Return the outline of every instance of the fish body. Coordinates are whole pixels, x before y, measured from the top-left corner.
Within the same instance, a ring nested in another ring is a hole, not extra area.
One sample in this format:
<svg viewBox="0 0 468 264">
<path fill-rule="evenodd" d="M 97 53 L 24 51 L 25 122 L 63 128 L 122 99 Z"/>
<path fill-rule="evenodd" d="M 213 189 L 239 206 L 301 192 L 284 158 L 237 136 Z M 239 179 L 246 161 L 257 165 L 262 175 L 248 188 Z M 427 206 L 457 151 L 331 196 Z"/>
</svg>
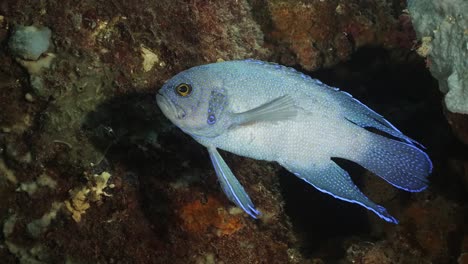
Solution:
<svg viewBox="0 0 468 264">
<path fill-rule="evenodd" d="M 251 200 L 232 172 L 216 150 L 220 149 L 257 160 L 275 161 L 292 173 L 318 189 L 339 199 L 359 204 L 374 212 L 383 219 L 394 224 L 398 222 L 384 208 L 374 203 L 361 193 L 351 180 L 347 172 L 337 165 L 331 158 L 342 158 L 359 164 L 398 188 L 413 192 L 423 191 L 428 185 L 427 177 L 433 168 L 428 156 L 417 147 L 417 143 L 403 134 L 381 116 L 346 93 L 330 87 L 291 68 L 272 63 L 255 60 L 243 60 L 223 62 L 198 66 L 179 73 L 168 81 L 157 94 L 157 102 L 163 113 L 176 125 L 208 149 L 210 156 L 223 190 L 232 201 L 253 217 L 257 217 L 259 213 L 255 208 Z M 371 127 L 390 135 L 393 139 L 371 132 L 365 127 Z"/>
</svg>

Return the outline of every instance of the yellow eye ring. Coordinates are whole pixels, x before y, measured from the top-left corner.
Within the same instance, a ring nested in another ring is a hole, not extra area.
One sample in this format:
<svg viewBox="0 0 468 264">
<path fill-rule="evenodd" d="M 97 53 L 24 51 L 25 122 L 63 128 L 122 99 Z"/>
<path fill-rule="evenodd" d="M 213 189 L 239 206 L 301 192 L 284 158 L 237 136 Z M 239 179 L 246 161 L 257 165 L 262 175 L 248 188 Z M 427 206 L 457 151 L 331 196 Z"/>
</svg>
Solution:
<svg viewBox="0 0 468 264">
<path fill-rule="evenodd" d="M 188 84 L 182 83 L 175 87 L 175 89 L 176 93 L 180 96 L 185 97 L 191 94 L 192 90 L 192 87 Z"/>
</svg>

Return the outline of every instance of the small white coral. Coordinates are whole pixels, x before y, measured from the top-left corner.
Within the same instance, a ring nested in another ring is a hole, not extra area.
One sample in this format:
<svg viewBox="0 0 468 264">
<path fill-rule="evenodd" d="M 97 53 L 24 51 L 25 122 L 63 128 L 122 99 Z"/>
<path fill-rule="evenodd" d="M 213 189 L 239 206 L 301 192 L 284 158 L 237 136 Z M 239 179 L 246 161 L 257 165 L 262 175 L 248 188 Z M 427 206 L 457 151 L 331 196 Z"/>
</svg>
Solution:
<svg viewBox="0 0 468 264">
<path fill-rule="evenodd" d="M 91 187 L 92 200 L 94 201 L 98 201 L 100 200 L 102 195 L 107 196 L 112 196 L 103 190 L 108 187 L 112 188 L 112 186 L 108 186 L 108 181 L 111 176 L 111 174 L 107 172 L 104 172 L 99 175 L 95 174 L 93 177 L 94 183 Z"/>
<path fill-rule="evenodd" d="M 113 185 L 108 185 L 108 182 L 111 176 L 111 174 L 107 172 L 100 173 L 100 175 L 96 174 L 92 176 L 87 176 L 88 182 L 86 186 L 74 188 L 70 193 L 71 199 L 64 202 L 67 209 L 72 213 L 72 217 L 76 222 L 80 222 L 82 216 L 91 205 L 90 202 L 100 201 L 102 196 L 112 196 L 103 190 L 108 187 L 112 189 Z"/>
<path fill-rule="evenodd" d="M 57 184 L 55 180 L 54 180 L 49 176 L 45 174 L 41 174 L 36 181 L 28 182 L 21 183 L 19 187 L 18 187 L 16 191 L 21 191 L 26 192 L 30 195 L 32 195 L 37 191 L 39 187 L 48 187 L 51 189 L 55 189 L 55 188 Z"/>
<path fill-rule="evenodd" d="M 83 188 L 76 188 L 70 191 L 71 200 L 67 200 L 64 202 L 67 209 L 72 213 L 72 217 L 76 222 L 80 222 L 81 221 L 81 217 L 86 211 L 90 206 L 90 205 L 86 198 L 89 191 L 90 190 L 85 187 L 81 187 Z"/>
</svg>

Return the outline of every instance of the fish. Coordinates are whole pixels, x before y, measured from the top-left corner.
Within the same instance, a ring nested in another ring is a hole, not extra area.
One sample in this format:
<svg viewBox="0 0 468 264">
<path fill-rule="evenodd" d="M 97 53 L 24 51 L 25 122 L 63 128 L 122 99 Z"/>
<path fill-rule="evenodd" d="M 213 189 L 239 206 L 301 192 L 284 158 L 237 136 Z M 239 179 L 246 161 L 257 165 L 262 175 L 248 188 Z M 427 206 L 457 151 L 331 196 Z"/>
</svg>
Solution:
<svg viewBox="0 0 468 264">
<path fill-rule="evenodd" d="M 398 220 L 387 212 L 384 207 L 373 202 L 359 190 L 346 171 L 335 162 L 335 158 L 344 159 L 358 164 L 397 188 L 410 192 L 421 192 L 429 186 L 428 176 L 432 173 L 432 163 L 423 146 L 404 134 L 383 117 L 344 91 L 331 87 L 296 70 L 279 64 L 252 59 L 219 62 L 196 66 L 178 73 L 168 80 L 156 94 L 156 102 L 163 114 L 176 126 L 206 148 L 223 191 L 231 201 L 253 218 L 259 218 L 261 214 L 218 151 L 219 149 L 252 159 L 276 162 L 293 174 L 322 192 L 341 200 L 361 205 L 387 222 L 397 224 Z"/>
</svg>

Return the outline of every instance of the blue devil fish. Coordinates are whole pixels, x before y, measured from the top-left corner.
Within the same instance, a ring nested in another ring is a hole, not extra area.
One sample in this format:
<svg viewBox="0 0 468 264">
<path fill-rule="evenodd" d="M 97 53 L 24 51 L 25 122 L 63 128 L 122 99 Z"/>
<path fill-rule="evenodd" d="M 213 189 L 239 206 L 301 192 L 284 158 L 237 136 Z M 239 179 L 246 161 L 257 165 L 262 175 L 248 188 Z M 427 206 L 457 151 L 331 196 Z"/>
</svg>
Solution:
<svg viewBox="0 0 468 264">
<path fill-rule="evenodd" d="M 386 210 L 366 197 L 353 183 L 348 173 L 335 163 L 332 158 L 342 158 L 359 164 L 396 187 L 411 192 L 418 192 L 424 190 L 428 184 L 427 176 L 431 173 L 432 165 L 428 156 L 416 147 L 417 143 L 406 136 L 381 116 L 355 99 L 349 94 L 328 86 L 288 67 L 256 60 L 244 60 L 215 63 L 191 68 L 176 75 L 165 84 L 156 96 L 157 103 L 165 116 L 186 133 L 207 148 L 208 152 L 222 188 L 230 200 L 252 217 L 257 218 L 259 212 L 243 188 L 217 150 L 221 149 L 243 156 L 260 160 L 275 161 L 295 175 L 321 191 L 342 200 L 358 204 L 372 211 L 387 222 L 398 223 Z M 393 137 L 393 139 L 366 130 L 367 127 L 376 129 Z"/>
</svg>

